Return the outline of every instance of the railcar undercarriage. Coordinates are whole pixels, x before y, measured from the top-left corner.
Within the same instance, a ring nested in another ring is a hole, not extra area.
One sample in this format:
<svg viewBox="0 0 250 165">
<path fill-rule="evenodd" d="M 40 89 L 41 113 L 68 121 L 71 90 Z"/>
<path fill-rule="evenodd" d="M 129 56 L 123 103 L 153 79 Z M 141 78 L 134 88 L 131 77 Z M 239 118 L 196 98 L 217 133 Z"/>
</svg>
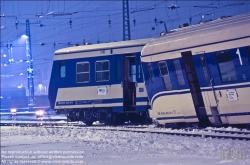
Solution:
<svg viewBox="0 0 250 165">
<path fill-rule="evenodd" d="M 91 124 L 92 126 L 93 122 L 98 121 L 105 124 L 106 125 L 121 125 L 125 123 L 142 124 L 146 124 L 151 122 L 149 121 L 151 121 L 147 112 L 129 112 L 131 113 L 125 112 L 112 112 L 112 108 L 86 108 L 84 109 L 71 109 L 57 110 L 58 115 L 59 114 L 66 114 L 67 118 L 67 121 L 72 122 L 77 121 L 81 121 L 90 126 Z"/>
</svg>

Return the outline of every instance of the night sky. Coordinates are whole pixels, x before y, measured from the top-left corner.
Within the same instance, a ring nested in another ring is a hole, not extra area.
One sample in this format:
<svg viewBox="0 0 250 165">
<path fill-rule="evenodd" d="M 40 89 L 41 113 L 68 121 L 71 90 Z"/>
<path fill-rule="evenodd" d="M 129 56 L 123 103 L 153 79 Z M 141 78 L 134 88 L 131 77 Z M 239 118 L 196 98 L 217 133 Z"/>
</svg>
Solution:
<svg viewBox="0 0 250 165">
<path fill-rule="evenodd" d="M 28 19 L 30 22 L 32 49 L 32 53 L 34 61 L 34 75 L 35 95 L 46 94 L 50 76 L 54 53 L 58 49 L 78 44 L 82 46 L 83 40 L 93 44 L 107 42 L 119 41 L 123 40 L 123 33 L 122 0 L 80 1 L 67 1 L 45 0 L 41 1 L 29 0 L 23 1 L 1 0 L 1 88 L 5 88 L 22 86 L 27 89 L 27 71 L 25 43 L 25 39 L 21 37 L 26 31 L 25 21 Z M 250 1 L 216 0 L 202 0 L 204 1 L 180 0 L 171 1 L 163 0 L 129 0 L 130 23 L 131 39 L 137 39 L 154 37 L 158 37 L 164 29 L 164 25 L 159 22 L 165 22 L 168 30 L 178 28 L 180 24 L 187 23 L 196 24 L 202 21 L 217 19 L 222 16 L 232 16 L 245 13 L 250 12 Z"/>
</svg>

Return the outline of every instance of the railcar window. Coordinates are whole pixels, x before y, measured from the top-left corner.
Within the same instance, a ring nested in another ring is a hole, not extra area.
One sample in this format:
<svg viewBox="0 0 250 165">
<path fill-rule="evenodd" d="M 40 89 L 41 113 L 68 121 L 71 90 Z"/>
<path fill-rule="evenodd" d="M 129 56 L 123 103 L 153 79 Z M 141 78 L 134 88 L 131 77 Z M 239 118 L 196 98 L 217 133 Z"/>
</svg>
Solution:
<svg viewBox="0 0 250 165">
<path fill-rule="evenodd" d="M 169 74 L 167 66 L 165 61 L 160 62 L 158 63 L 160 72 L 162 76 L 168 76 Z"/>
<path fill-rule="evenodd" d="M 129 76 L 129 81 L 132 82 L 136 82 L 136 66 L 133 62 L 130 67 Z"/>
<path fill-rule="evenodd" d="M 81 63 L 77 63 L 77 67 L 76 70 L 77 74 L 76 79 L 77 83 L 84 83 L 89 82 L 90 76 L 90 72 L 89 74 L 90 70 L 90 66 L 89 62 L 79 62 Z"/>
<path fill-rule="evenodd" d="M 205 54 L 201 54 L 200 57 L 202 67 L 204 75 L 206 82 L 210 82 L 210 76 L 208 68 L 205 57 Z"/>
<path fill-rule="evenodd" d="M 64 62 L 61 62 L 60 65 L 60 77 L 63 78 L 66 76 L 66 67 Z"/>
<path fill-rule="evenodd" d="M 142 79 L 142 69 L 141 64 L 139 64 L 137 65 L 138 69 L 138 79 Z"/>
<path fill-rule="evenodd" d="M 172 90 L 172 86 L 171 81 L 169 74 L 168 68 L 166 62 L 164 61 L 160 62 L 158 64 L 161 75 L 165 86 L 166 91 L 167 90 Z"/>
<path fill-rule="evenodd" d="M 121 74 L 122 67 L 121 63 L 121 59 L 116 59 L 115 62 L 115 80 L 117 81 L 121 80 L 122 72 Z"/>
<path fill-rule="evenodd" d="M 230 52 L 219 52 L 216 54 L 218 65 L 219 65 L 219 69 L 222 80 L 224 82 L 236 81 L 237 79 L 235 70 L 231 55 L 230 56 Z"/>
<path fill-rule="evenodd" d="M 109 61 L 96 61 L 96 80 L 97 82 L 104 81 L 108 81 L 110 77 L 109 65 Z"/>
<path fill-rule="evenodd" d="M 151 67 L 151 63 L 149 63 L 148 66 L 149 75 L 152 82 L 155 82 L 155 77 L 152 66 Z"/>
<path fill-rule="evenodd" d="M 179 85 L 185 85 L 184 77 L 183 74 L 181 66 L 180 61 L 179 59 L 174 59 L 176 60 L 173 60 L 174 65 L 177 78 Z"/>
</svg>

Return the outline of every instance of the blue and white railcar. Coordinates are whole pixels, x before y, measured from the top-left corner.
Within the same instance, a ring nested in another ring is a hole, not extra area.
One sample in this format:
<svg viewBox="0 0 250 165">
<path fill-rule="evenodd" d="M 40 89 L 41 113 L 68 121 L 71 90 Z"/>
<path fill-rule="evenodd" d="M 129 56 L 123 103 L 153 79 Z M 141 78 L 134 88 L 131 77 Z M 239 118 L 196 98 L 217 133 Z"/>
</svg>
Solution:
<svg viewBox="0 0 250 165">
<path fill-rule="evenodd" d="M 55 53 L 49 88 L 49 94 L 50 106 L 58 112 L 66 112 L 69 120 L 72 121 L 83 121 L 89 125 L 96 121 L 104 122 L 108 124 L 122 123 L 129 120 L 135 122 L 141 122 L 147 117 L 148 105 L 148 100 L 143 78 L 140 62 L 140 53 L 143 47 L 150 39 L 142 39 L 140 40 L 136 40 L 88 45 L 74 47 L 70 47 L 58 50 Z"/>
<path fill-rule="evenodd" d="M 245 124 L 250 123 L 250 13 L 226 18 L 177 29 L 172 32 L 151 41 L 143 48 L 141 60 L 144 74 L 147 92 L 151 105 L 150 116 L 158 121 L 159 124 L 182 123 L 211 123 L 216 125 L 231 124 Z"/>
</svg>

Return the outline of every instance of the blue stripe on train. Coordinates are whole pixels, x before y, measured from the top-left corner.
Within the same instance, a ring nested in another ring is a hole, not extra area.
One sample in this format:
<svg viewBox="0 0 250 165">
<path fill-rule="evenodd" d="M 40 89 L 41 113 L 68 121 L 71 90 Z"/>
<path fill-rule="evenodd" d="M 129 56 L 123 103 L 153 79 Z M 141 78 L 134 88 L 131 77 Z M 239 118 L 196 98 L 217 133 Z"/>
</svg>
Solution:
<svg viewBox="0 0 250 165">
<path fill-rule="evenodd" d="M 240 112 L 238 113 L 229 113 L 221 114 L 218 116 L 243 116 L 250 115 L 250 112 Z M 214 117 L 212 115 L 208 115 L 210 117 Z"/>
<path fill-rule="evenodd" d="M 58 106 L 67 105 L 79 105 L 94 104 L 106 104 L 115 103 L 119 103 L 123 102 L 123 99 L 122 98 L 119 98 L 115 99 L 106 99 L 90 100 L 81 100 L 65 101 L 60 101 L 56 102 L 57 107 Z"/>
<path fill-rule="evenodd" d="M 102 104 L 117 103 L 123 103 L 123 98 L 117 98 L 115 99 L 105 99 L 89 100 L 81 100 L 65 101 L 60 101 L 56 102 L 56 106 L 71 105 L 79 105 L 94 104 Z M 138 97 L 137 99 L 136 97 L 136 102 L 144 102 L 148 100 L 148 98 L 146 97 Z"/>
<path fill-rule="evenodd" d="M 136 105 L 136 110 L 134 111 L 127 111 L 123 109 L 123 106 L 116 106 L 112 107 L 113 112 L 126 113 L 134 113 L 143 112 L 147 110 L 148 110 L 148 106 L 146 105 Z"/>
<path fill-rule="evenodd" d="M 175 119 L 184 119 L 197 118 L 197 116 L 174 116 L 172 117 L 167 117 L 155 118 L 158 120 L 162 120 Z"/>
<path fill-rule="evenodd" d="M 230 86 L 218 87 L 214 87 L 214 90 L 221 90 L 228 89 L 243 88 L 250 87 L 250 84 L 246 84 L 244 85 L 236 85 Z M 172 92 L 164 93 L 160 94 L 153 99 L 152 103 L 159 97 L 169 95 L 177 95 L 190 93 L 190 90 L 186 90 L 188 91 Z M 201 89 L 202 92 L 211 91 L 213 90 L 211 89 Z"/>
<path fill-rule="evenodd" d="M 148 101 L 148 97 L 138 97 L 137 99 L 136 97 L 136 102 L 147 102 Z"/>
</svg>

